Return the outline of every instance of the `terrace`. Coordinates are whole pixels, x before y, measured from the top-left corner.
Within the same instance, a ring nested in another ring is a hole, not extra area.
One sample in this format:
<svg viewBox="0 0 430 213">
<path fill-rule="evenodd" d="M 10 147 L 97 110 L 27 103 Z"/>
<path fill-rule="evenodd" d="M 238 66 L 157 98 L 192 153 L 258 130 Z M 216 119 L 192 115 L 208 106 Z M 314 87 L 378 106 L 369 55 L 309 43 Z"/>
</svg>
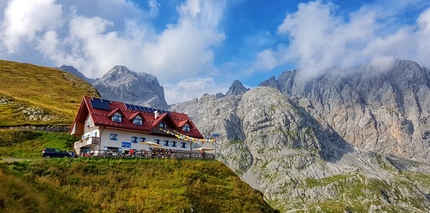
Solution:
<svg viewBox="0 0 430 213">
<path fill-rule="evenodd" d="M 84 157 L 89 157 L 112 158 L 146 158 L 148 159 L 153 158 L 176 159 L 204 159 L 213 160 L 215 159 L 215 155 L 211 153 L 199 152 L 194 152 L 177 150 L 158 149 L 156 148 L 149 151 L 142 150 L 131 152 L 127 150 L 120 153 L 114 151 L 104 150 L 92 150 L 84 151 L 81 156 Z"/>
</svg>

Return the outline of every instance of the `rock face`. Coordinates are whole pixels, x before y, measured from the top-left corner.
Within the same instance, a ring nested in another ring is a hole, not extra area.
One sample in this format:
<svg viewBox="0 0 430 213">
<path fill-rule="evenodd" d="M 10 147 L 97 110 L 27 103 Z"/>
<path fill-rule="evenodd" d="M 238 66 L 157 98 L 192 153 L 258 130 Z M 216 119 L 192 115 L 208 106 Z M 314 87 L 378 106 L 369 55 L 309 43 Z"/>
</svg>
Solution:
<svg viewBox="0 0 430 213">
<path fill-rule="evenodd" d="M 72 66 L 62 65 L 59 69 L 70 73 L 92 84 L 99 92 L 102 98 L 112 100 L 162 109 L 168 109 L 169 107 L 165 100 L 163 87 L 159 83 L 155 76 L 143 72 L 137 73 L 129 70 L 124 66 L 115 66 L 101 78 L 97 79 L 89 79 Z"/>
<path fill-rule="evenodd" d="M 189 102 L 175 105 L 173 110 L 188 113 L 206 137 L 214 133 L 220 133 L 216 147 L 218 159 L 224 162 L 254 188 L 262 191 L 269 203 L 283 212 L 290 210 L 327 211 L 341 212 L 346 210 L 354 212 L 359 212 L 365 209 L 400 211 L 427 211 L 429 202 L 426 196 L 430 191 L 430 186 L 417 184 L 403 176 L 403 172 L 411 165 L 395 167 L 405 162 L 393 164 L 391 158 L 379 155 L 354 147 L 349 144 L 329 126 L 319 122 L 308 113 L 292 99 L 287 98 L 276 89 L 265 87 L 259 87 L 246 93 L 242 96 L 228 96 L 221 98 L 211 95 L 206 95 L 199 99 L 195 99 Z M 417 206 L 411 204 L 408 200 L 417 200 Z M 343 203 L 332 206 L 340 201 Z M 425 167 L 429 172 L 430 167 Z"/>
<path fill-rule="evenodd" d="M 429 94 L 429 70 L 409 61 L 397 61 L 391 70 L 384 72 L 378 72 L 373 68 L 365 66 L 336 72 L 329 72 L 308 82 L 301 81 L 297 71 L 283 73 L 277 81 L 274 77 L 260 84 L 265 85 L 249 91 L 242 95 L 226 96 L 205 95 L 199 99 L 175 105 L 171 110 L 187 113 L 206 137 L 216 133 L 220 134 L 216 144 L 217 158 L 225 163 L 254 188 L 260 190 L 271 205 L 283 212 L 295 211 L 318 212 L 428 212 L 430 201 L 430 166 L 426 163 L 420 163 L 409 161 L 402 158 L 428 162 L 428 145 L 426 132 L 429 127 L 428 119 L 429 100 L 425 94 Z"/>
<path fill-rule="evenodd" d="M 238 80 L 235 80 L 230 87 L 226 94 L 227 96 L 232 95 L 241 95 L 248 91 L 249 89 L 244 87 L 242 83 Z"/>
<path fill-rule="evenodd" d="M 286 96 L 294 96 L 297 103 L 318 120 L 323 120 L 341 136 L 344 140 L 353 145 L 367 150 L 382 154 L 391 154 L 400 157 L 418 161 L 430 162 L 430 70 L 412 61 L 402 60 L 397 60 L 391 69 L 384 72 L 370 66 L 362 66 L 345 70 L 328 72 L 317 78 L 301 84 L 298 71 L 284 72 L 277 81 L 272 78 L 260 84 L 277 88 Z"/>
<path fill-rule="evenodd" d="M 85 76 L 75 68 L 72 66 L 63 65 L 57 68 L 59 69 L 66 72 L 70 73 L 74 75 L 91 84 L 95 82 L 97 80 L 88 78 Z"/>
<path fill-rule="evenodd" d="M 163 109 L 167 109 L 168 105 L 165 100 L 164 95 L 164 90 L 155 76 L 145 73 L 137 73 L 129 70 L 123 66 L 115 66 L 110 71 L 93 83 L 93 85 L 99 92 L 103 98 L 107 99 L 156 108 Z"/>
</svg>

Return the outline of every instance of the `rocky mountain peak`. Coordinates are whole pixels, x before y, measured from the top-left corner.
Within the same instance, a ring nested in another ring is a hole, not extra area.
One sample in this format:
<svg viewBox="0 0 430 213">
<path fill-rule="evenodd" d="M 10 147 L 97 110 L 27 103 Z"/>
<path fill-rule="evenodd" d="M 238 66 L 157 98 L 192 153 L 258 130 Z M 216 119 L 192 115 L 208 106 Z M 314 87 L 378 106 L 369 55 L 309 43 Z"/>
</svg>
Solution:
<svg viewBox="0 0 430 213">
<path fill-rule="evenodd" d="M 244 86 L 239 80 L 235 80 L 230 87 L 226 94 L 226 96 L 233 95 L 241 95 L 248 91 L 249 89 L 245 87 Z"/>
<path fill-rule="evenodd" d="M 59 69 L 66 72 L 70 73 L 86 81 L 87 82 L 92 84 L 95 80 L 96 79 L 92 79 L 88 78 L 76 69 L 75 67 L 66 65 L 63 65 L 57 68 Z"/>
<path fill-rule="evenodd" d="M 167 109 L 169 107 L 165 100 L 164 93 L 164 88 L 159 83 L 155 76 L 142 72 L 138 73 L 130 70 L 124 66 L 115 66 L 102 77 L 92 84 L 100 93 L 102 97 L 106 99 L 120 101 L 128 103 L 163 109 Z"/>
<path fill-rule="evenodd" d="M 133 81 L 137 79 L 137 73 L 130 71 L 127 67 L 118 65 L 116 66 L 115 66 L 106 73 L 103 77 L 98 80 L 99 82 L 104 81 L 102 82 L 108 83 L 121 84 L 121 82 L 126 82 Z"/>
<path fill-rule="evenodd" d="M 274 88 L 278 88 L 278 85 L 275 77 L 273 75 L 271 78 L 260 83 L 258 86 L 266 86 Z"/>
<path fill-rule="evenodd" d="M 205 95 L 199 99 L 175 105 L 172 110 L 190 114 L 201 132 L 206 136 L 216 132 L 220 135 L 215 143 L 218 159 L 226 164 L 253 188 L 261 191 L 269 201 L 277 201 L 274 207 L 282 209 L 282 212 L 289 212 L 285 209 L 304 210 L 317 213 L 320 208 L 325 212 L 334 210 L 324 204 L 336 202 L 341 198 L 343 203 L 356 203 L 353 208 L 374 209 L 382 209 L 389 205 L 395 211 L 401 211 L 410 212 L 414 207 L 424 212 L 428 211 L 429 200 L 425 197 L 429 192 L 429 188 L 414 185 L 412 181 L 402 177 L 397 169 L 405 170 L 409 172 L 417 169 L 429 171 L 430 167 L 397 159 L 392 156 L 378 155 L 355 146 L 345 141 L 344 135 L 337 132 L 322 119 L 315 119 L 312 109 L 311 100 L 298 97 L 286 97 L 278 89 L 267 87 L 257 87 L 240 96 L 227 96 L 218 98 L 214 95 Z M 417 207 L 410 203 L 402 201 L 398 196 L 404 196 L 408 199 L 418 199 L 420 203 Z M 359 195 L 367 199 L 357 197 L 354 188 L 367 191 Z M 344 206 L 332 212 L 343 212 Z M 366 133 L 366 128 L 361 128 L 362 132 Z M 364 117 L 362 122 L 366 122 L 368 118 Z M 361 210 L 350 210 L 353 212 Z"/>
</svg>

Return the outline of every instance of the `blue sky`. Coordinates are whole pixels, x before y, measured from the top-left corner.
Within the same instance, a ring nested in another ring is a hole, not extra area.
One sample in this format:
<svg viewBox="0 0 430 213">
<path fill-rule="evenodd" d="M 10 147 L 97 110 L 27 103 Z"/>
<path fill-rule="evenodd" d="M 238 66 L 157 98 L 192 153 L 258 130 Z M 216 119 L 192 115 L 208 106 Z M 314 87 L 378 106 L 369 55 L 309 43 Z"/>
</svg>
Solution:
<svg viewBox="0 0 430 213">
<path fill-rule="evenodd" d="M 88 77 L 99 78 L 115 65 L 124 65 L 133 71 L 150 73 L 156 76 L 164 88 L 168 103 L 176 103 L 200 97 L 205 93 L 214 94 L 218 92 L 225 93 L 232 82 L 237 79 L 252 88 L 272 76 L 277 77 L 284 71 L 300 68 L 306 76 L 316 76 L 329 67 L 349 67 L 364 64 L 385 67 L 397 58 L 415 60 L 423 66 L 430 67 L 430 2 L 426 0 L 377 0 L 359 1 L 355 0 L 311 1 L 288 0 L 282 1 L 238 0 L 172 0 L 168 1 L 154 0 L 137 1 L 123 0 L 5 0 L 0 2 L 0 58 L 4 59 L 49 66 L 72 65 Z"/>
</svg>

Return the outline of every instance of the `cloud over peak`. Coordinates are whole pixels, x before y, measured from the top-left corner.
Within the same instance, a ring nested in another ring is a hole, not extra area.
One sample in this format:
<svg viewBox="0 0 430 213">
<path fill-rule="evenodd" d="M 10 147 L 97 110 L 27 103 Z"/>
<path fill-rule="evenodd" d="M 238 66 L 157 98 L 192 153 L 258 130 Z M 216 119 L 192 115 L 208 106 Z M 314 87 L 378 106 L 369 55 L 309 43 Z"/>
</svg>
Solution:
<svg viewBox="0 0 430 213">
<path fill-rule="evenodd" d="M 344 68 L 368 63 L 383 70 L 395 59 L 410 59 L 429 67 L 430 41 L 430 3 L 425 0 L 393 0 L 344 2 L 340 1 L 303 1 L 297 5 L 280 1 L 268 4 L 258 0 L 241 1 L 211 0 L 190 0 L 170 1 L 148 0 L 143 1 L 133 0 L 8 0 L 0 2 L 0 53 L 2 58 L 52 66 L 71 65 L 91 78 L 100 77 L 115 65 L 124 65 L 133 71 L 149 73 L 156 76 L 165 87 L 168 102 L 177 102 L 185 98 L 196 97 L 208 92 L 220 92 L 236 78 L 248 84 L 251 80 L 254 85 L 284 69 L 301 68 L 305 77 L 313 77 L 330 67 Z"/>
<path fill-rule="evenodd" d="M 287 38 L 289 43 L 285 45 L 280 45 L 275 49 L 267 49 L 257 53 L 255 64 L 267 64 L 266 68 L 260 66 L 261 70 L 268 69 L 273 69 L 274 65 L 278 66 L 289 63 L 296 63 L 299 68 L 303 69 L 305 76 L 315 77 L 331 66 L 349 67 L 361 64 L 378 61 L 390 61 L 394 58 L 414 59 L 421 63 L 429 65 L 429 61 L 422 56 L 430 54 L 430 49 L 422 47 L 429 47 L 430 40 L 423 37 L 429 37 L 430 9 L 422 13 L 413 25 L 398 25 L 393 17 L 399 15 L 394 12 L 388 13 L 381 12 L 383 8 L 376 6 L 369 7 L 365 6 L 348 14 L 338 13 L 339 7 L 330 3 L 325 4 L 320 1 L 313 1 L 306 3 L 300 3 L 296 12 L 287 14 L 284 20 L 278 27 L 278 34 Z M 407 8 L 407 4 L 397 4 Z"/>
</svg>

